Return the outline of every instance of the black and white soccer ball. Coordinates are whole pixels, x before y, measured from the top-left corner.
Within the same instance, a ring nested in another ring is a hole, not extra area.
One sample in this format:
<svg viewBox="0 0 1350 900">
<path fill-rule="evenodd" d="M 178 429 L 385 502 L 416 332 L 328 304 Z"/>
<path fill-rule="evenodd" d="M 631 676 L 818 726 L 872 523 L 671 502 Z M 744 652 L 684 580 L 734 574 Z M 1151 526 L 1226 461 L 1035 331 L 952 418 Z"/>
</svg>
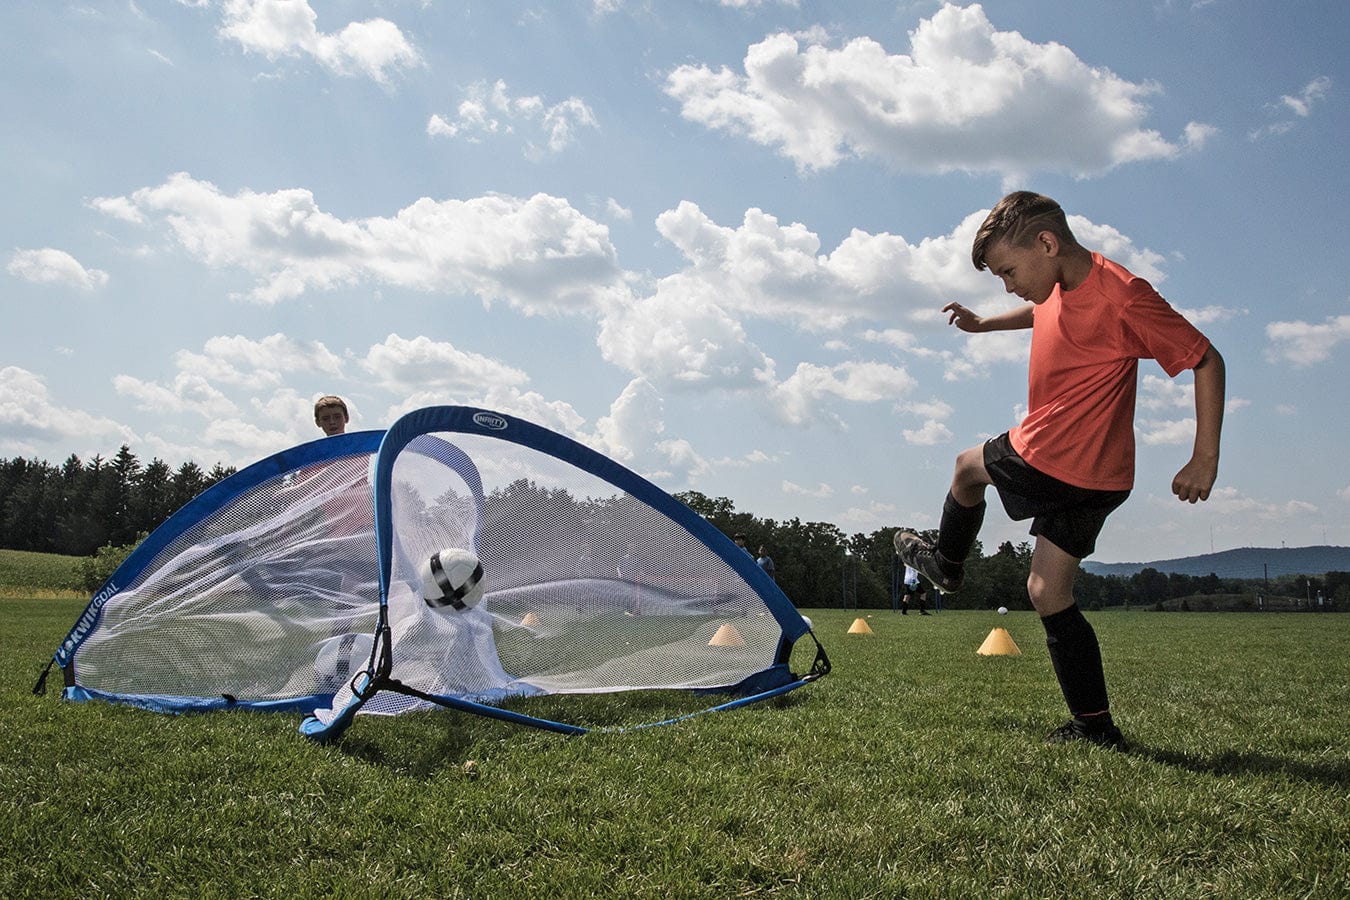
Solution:
<svg viewBox="0 0 1350 900">
<path fill-rule="evenodd" d="M 350 681 L 359 672 L 365 671 L 370 661 L 374 644 L 374 635 L 361 633 L 350 633 L 329 638 L 320 645 L 315 662 L 315 675 L 319 690 L 326 692 L 335 692 Z"/>
<path fill-rule="evenodd" d="M 422 565 L 423 598 L 427 605 L 441 612 L 464 612 L 474 607 L 481 601 L 484 592 L 482 564 L 476 554 L 462 548 L 445 548 L 431 555 Z"/>
</svg>

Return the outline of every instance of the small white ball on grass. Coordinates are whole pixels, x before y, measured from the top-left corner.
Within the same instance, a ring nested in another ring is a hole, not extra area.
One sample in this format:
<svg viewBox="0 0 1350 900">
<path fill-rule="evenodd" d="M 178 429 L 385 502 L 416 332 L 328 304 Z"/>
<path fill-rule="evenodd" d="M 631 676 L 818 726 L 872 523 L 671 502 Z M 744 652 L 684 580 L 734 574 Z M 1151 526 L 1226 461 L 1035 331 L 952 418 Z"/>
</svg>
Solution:
<svg viewBox="0 0 1350 900">
<path fill-rule="evenodd" d="M 1000 606 L 997 611 L 999 615 L 1007 615 L 1009 610 L 1006 606 Z"/>
</svg>

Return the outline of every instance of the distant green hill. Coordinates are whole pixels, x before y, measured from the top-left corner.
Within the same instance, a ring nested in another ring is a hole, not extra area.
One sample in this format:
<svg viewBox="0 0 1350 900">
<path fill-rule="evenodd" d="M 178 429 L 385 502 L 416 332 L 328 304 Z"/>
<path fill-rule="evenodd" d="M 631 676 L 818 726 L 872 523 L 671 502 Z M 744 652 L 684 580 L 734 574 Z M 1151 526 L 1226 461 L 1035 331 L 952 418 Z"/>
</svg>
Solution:
<svg viewBox="0 0 1350 900">
<path fill-rule="evenodd" d="M 1350 571 L 1350 547 L 1328 546 L 1312 546 L 1293 548 L 1243 548 L 1189 557 L 1138 563 L 1102 563 L 1089 560 L 1082 563 L 1082 568 L 1090 574 L 1105 576 L 1131 576 L 1148 567 L 1167 574 L 1178 574 L 1202 577 L 1211 574 L 1224 578 L 1251 579 L 1274 578 L 1289 575 L 1320 575 L 1333 571 Z"/>
</svg>

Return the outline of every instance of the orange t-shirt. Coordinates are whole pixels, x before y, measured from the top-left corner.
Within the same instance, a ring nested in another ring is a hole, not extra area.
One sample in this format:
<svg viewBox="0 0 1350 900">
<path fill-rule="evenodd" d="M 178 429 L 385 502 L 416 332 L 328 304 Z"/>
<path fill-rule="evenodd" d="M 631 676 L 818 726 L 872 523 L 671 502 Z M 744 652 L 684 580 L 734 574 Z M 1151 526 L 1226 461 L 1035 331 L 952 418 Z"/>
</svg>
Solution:
<svg viewBox="0 0 1350 900">
<path fill-rule="evenodd" d="M 1138 359 L 1156 359 L 1171 378 L 1197 364 L 1209 347 L 1208 339 L 1178 313 L 1143 279 L 1094 251 L 1092 271 L 1082 284 L 1067 293 L 1057 286 L 1048 299 L 1035 308 L 1029 371 L 1028 416 L 1009 433 L 1012 446 L 1033 468 L 1072 485 L 1097 490 L 1129 490 L 1133 487 L 1135 455 L 1134 420 Z"/>
</svg>

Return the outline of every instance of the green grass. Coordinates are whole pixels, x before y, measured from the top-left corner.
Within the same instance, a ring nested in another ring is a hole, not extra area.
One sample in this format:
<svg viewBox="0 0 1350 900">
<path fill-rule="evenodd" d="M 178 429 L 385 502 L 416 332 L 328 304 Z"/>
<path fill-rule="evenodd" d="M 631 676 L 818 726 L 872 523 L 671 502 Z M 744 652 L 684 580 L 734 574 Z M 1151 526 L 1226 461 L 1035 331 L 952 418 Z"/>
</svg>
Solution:
<svg viewBox="0 0 1350 900">
<path fill-rule="evenodd" d="M 82 590 L 82 575 L 79 568 L 84 558 L 45 553 L 0 549 L 0 598 L 75 598 L 81 596 L 88 600 L 88 593 Z"/>
<path fill-rule="evenodd" d="M 1350 891 L 1349 615 L 1092 613 L 1102 641 L 1117 715 L 1136 747 L 1128 753 L 1041 744 L 1042 734 L 1065 717 L 1038 625 L 1031 613 L 872 614 L 873 637 L 845 635 L 855 612 L 809 610 L 835 667 L 831 676 L 776 701 L 654 729 L 565 737 L 451 712 L 359 719 L 336 747 L 318 747 L 297 734 L 298 716 L 239 712 L 173 717 L 103 704 L 72 704 L 29 694 L 39 668 L 83 607 L 78 601 L 0 600 L 0 893 L 6 897 L 166 896 L 171 897 L 942 897 L 1345 897 Z M 676 701 L 622 696 L 549 700 L 554 709 L 642 722 Z M 1025 655 L 987 658 L 973 652 L 995 625 L 1007 626 Z"/>
</svg>

